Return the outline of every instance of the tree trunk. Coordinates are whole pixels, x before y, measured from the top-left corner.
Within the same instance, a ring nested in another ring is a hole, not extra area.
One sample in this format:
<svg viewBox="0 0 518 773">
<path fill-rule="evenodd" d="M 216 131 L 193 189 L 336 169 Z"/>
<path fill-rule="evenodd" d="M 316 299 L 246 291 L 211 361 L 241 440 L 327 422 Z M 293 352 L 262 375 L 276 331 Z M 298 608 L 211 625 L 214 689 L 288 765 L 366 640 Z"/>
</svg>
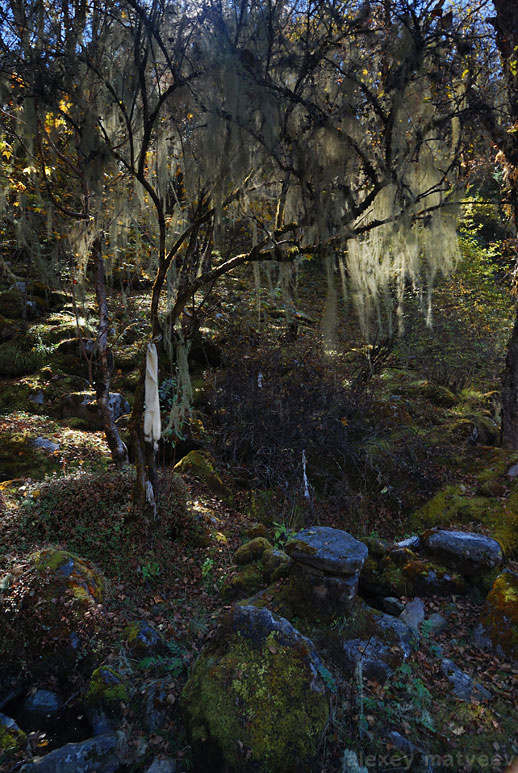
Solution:
<svg viewBox="0 0 518 773">
<path fill-rule="evenodd" d="M 509 120 L 516 126 L 518 122 L 518 75 L 516 68 L 518 45 L 518 5 L 515 0 L 493 0 L 496 16 L 489 19 L 496 31 L 496 44 L 501 56 L 510 109 Z M 504 448 L 511 450 L 518 450 L 518 304 L 517 302 L 515 322 L 508 347 L 502 384 L 501 443 Z M 518 203 L 516 195 L 516 174 L 518 167 L 518 139 L 515 131 L 504 131 L 495 132 L 494 139 L 505 159 L 509 179 L 512 213 L 515 229 L 518 229 Z M 515 262 L 515 271 L 518 271 L 518 263 Z"/>
<path fill-rule="evenodd" d="M 143 428 L 145 405 L 146 356 L 144 356 L 136 391 L 129 427 L 135 457 L 136 477 L 132 496 L 134 511 L 138 511 L 139 515 L 143 515 L 155 519 L 157 515 L 156 495 L 157 491 L 157 480 L 155 450 L 153 444 L 145 440 Z"/>
<path fill-rule="evenodd" d="M 501 442 L 503 448 L 511 450 L 518 450 L 518 302 L 516 308 L 516 316 L 512 333 L 508 345 L 506 360 L 502 383 L 501 399 L 502 405 Z"/>
<path fill-rule="evenodd" d="M 148 442 L 144 436 L 145 387 L 147 364 L 147 349 L 141 367 L 132 410 L 129 427 L 135 457 L 136 477 L 132 495 L 134 511 L 138 511 L 139 515 L 143 515 L 153 519 L 157 519 L 157 477 L 155 449 L 153 442 Z M 152 291 L 150 318 L 152 329 L 153 340 L 157 341 L 161 339 L 161 329 L 158 317 L 158 302 L 165 278 L 166 271 L 161 260 Z"/>
<path fill-rule="evenodd" d="M 118 468 L 128 461 L 127 449 L 120 436 L 109 402 L 111 377 L 113 369 L 113 356 L 107 344 L 109 322 L 107 305 L 101 237 L 97 236 L 93 244 L 92 253 L 95 265 L 95 285 L 99 316 L 99 321 L 97 337 L 97 350 L 99 358 L 100 376 L 96 383 L 96 391 L 97 403 L 99 407 L 108 444 L 114 462 Z"/>
</svg>

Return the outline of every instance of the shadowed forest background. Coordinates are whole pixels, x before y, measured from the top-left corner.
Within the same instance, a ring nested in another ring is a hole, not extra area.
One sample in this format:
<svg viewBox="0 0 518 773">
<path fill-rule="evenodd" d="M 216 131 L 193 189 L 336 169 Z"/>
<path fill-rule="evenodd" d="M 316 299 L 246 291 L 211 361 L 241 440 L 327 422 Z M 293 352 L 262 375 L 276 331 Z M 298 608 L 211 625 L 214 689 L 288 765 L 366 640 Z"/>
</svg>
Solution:
<svg viewBox="0 0 518 773">
<path fill-rule="evenodd" d="M 6 0 L 0 6 L 0 769 L 7 771 L 200 771 L 255 773 L 508 770 L 517 758 L 518 618 L 518 330 L 516 296 L 518 141 L 518 9 L 511 0 L 236 1 L 88 0 Z"/>
</svg>

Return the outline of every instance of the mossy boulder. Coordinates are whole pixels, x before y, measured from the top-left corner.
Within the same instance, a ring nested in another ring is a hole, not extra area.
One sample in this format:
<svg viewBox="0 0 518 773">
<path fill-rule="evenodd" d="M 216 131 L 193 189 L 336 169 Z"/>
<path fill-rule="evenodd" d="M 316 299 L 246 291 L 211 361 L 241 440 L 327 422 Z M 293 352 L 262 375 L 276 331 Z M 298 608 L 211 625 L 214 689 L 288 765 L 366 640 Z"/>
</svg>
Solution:
<svg viewBox="0 0 518 773">
<path fill-rule="evenodd" d="M 518 664 L 518 574 L 510 571 L 505 571 L 497 577 L 487 598 L 474 633 L 475 642 L 480 646 L 494 651 L 499 655 Z"/>
<path fill-rule="evenodd" d="M 333 659 L 348 677 L 354 677 L 361 660 L 363 677 L 384 683 L 390 676 L 410 655 L 418 645 L 418 637 L 406 622 L 368 606 L 358 598 L 351 613 L 338 621 L 332 632 L 328 634 L 327 642 L 332 652 Z M 327 635 L 323 632 L 324 646 Z"/>
<path fill-rule="evenodd" d="M 167 643 L 160 633 L 155 630 L 147 621 L 136 621 L 125 628 L 125 638 L 127 647 L 133 657 L 143 658 L 150 656 L 160 656 L 164 655 L 168 652 Z"/>
<path fill-rule="evenodd" d="M 270 542 L 264 537 L 255 537 L 255 538 L 245 543 L 238 548 L 235 554 L 234 559 L 235 563 L 239 565 L 247 564 L 260 559 L 265 551 L 273 548 Z"/>
<path fill-rule="evenodd" d="M 246 534 L 249 539 L 253 539 L 257 537 L 262 537 L 267 538 L 268 531 L 266 527 L 263 523 L 257 522 L 254 523 L 247 529 Z"/>
<path fill-rule="evenodd" d="M 238 572 L 227 577 L 222 592 L 222 597 L 227 601 L 245 598 L 255 593 L 265 587 L 264 570 L 262 563 L 259 561 L 254 561 L 246 565 Z"/>
<path fill-rule="evenodd" d="M 32 554 L 30 559 L 38 572 L 42 573 L 51 572 L 60 578 L 64 578 L 77 599 L 98 604 L 102 602 L 105 590 L 105 581 L 102 575 L 89 563 L 75 555 L 63 550 L 48 548 Z"/>
<path fill-rule="evenodd" d="M 262 555 L 261 560 L 263 567 L 264 575 L 268 582 L 274 582 L 282 577 L 287 577 L 289 573 L 292 564 L 292 560 L 284 551 L 273 548 L 268 548 Z"/>
<path fill-rule="evenodd" d="M 0 314 L 5 317 L 11 320 L 22 320 L 25 312 L 26 319 L 31 319 L 43 312 L 43 307 L 41 299 L 30 298 L 25 296 L 25 291 L 13 286 L 13 288 L 4 291 L 0 293 Z"/>
<path fill-rule="evenodd" d="M 107 732 L 116 728 L 122 719 L 124 704 L 128 703 L 130 698 L 128 688 L 122 676 L 115 669 L 102 665 L 93 672 L 84 699 L 85 711 L 95 735 Z"/>
<path fill-rule="evenodd" d="M 410 551 L 405 551 L 405 561 L 397 551 L 395 557 L 388 553 L 383 559 L 377 559 L 373 556 L 367 559 L 360 575 L 360 589 L 374 595 L 380 599 L 389 596 L 399 597 L 418 594 L 423 596 L 434 595 L 445 595 L 462 593 L 467 590 L 467 586 L 460 574 L 423 557 L 418 557 Z"/>
<path fill-rule="evenodd" d="M 395 393 L 411 397 L 424 398 L 434 405 L 439 407 L 450 408 L 454 406 L 458 403 L 458 399 L 454 393 L 445 386 L 426 380 L 422 380 L 397 389 Z"/>
<path fill-rule="evenodd" d="M 100 645 L 98 638 L 103 626 L 102 602 L 104 591 L 104 579 L 94 567 L 73 554 L 57 549 L 46 549 L 33 554 L 13 568 L 10 574 L 2 577 L 0 599 L 0 659 L 5 667 L 15 667 L 36 676 L 62 670 L 66 666 L 72 668 L 82 661 L 86 666 L 98 655 L 97 650 Z"/>
<path fill-rule="evenodd" d="M 184 689 L 181 702 L 196 764 L 207 773 L 214 773 L 224 770 L 230 773 L 298 773 L 312 768 L 329 715 L 329 707 L 324 683 L 320 675 L 323 668 L 311 641 L 303 636 L 286 620 L 273 615 L 269 610 L 244 606 L 234 608 L 223 619 L 214 637 L 200 656 Z"/>
<path fill-rule="evenodd" d="M 193 450 L 185 456 L 176 464 L 174 468 L 178 473 L 191 475 L 201 480 L 207 487 L 210 491 L 220 498 L 225 499 L 230 496 L 230 491 L 225 485 L 218 474 L 215 470 L 212 460 L 205 454 L 197 450 Z"/>
<path fill-rule="evenodd" d="M 12 753 L 24 748 L 27 743 L 27 738 L 26 733 L 21 730 L 13 719 L 1 713 L 0 714 L 0 764 L 8 758 Z"/>
<path fill-rule="evenodd" d="M 29 476 L 33 479 L 43 479 L 46 474 L 59 470 L 59 459 L 43 449 L 37 447 L 31 443 L 31 438 L 25 432 L 17 431 L 10 433 L 6 430 L 2 435 L 0 446 L 0 480 L 8 480 L 20 477 Z"/>
</svg>

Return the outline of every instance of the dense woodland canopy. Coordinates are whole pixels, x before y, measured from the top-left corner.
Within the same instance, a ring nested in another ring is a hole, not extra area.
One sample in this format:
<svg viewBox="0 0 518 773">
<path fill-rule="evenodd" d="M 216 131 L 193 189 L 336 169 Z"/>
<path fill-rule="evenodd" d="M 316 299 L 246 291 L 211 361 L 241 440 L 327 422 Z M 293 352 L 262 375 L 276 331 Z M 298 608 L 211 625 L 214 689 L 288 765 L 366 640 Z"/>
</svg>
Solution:
<svg viewBox="0 0 518 773">
<path fill-rule="evenodd" d="M 458 258 L 456 227 L 460 203 L 473 168 L 493 154 L 495 132 L 506 133 L 511 121 L 498 48 L 486 17 L 487 1 L 444 8 L 442 2 L 320 3 L 77 3 L 11 2 L 3 5 L 2 40 L 3 207 L 6 237 L 15 253 L 37 262 L 44 277 L 84 282 L 88 266 L 99 263 L 97 288 L 116 271 L 146 271 L 154 280 L 149 311 L 153 337 L 162 336 L 169 353 L 177 342 L 180 315 L 194 295 L 242 263 L 273 261 L 280 266 L 285 292 L 293 294 L 297 263 L 308 253 L 328 262 L 329 288 L 325 333 L 330 342 L 335 321 L 335 274 L 338 267 L 347 294 L 351 295 L 367 341 L 379 324 L 401 329 L 405 291 L 416 292 L 430 321 L 433 277 L 451 270 Z M 143 408 L 143 377 L 134 408 L 133 431 L 142 493 L 154 474 L 151 451 L 138 438 Z M 124 460 L 124 453 L 113 429 L 108 433 L 115 459 Z M 169 312 L 161 319 L 158 305 L 166 294 Z"/>
<path fill-rule="evenodd" d="M 436 505 L 449 526 L 481 524 L 482 533 L 497 537 L 511 561 L 518 557 L 518 511 L 505 471 L 518 449 L 518 316 L 516 310 L 518 197 L 518 5 L 507 0 L 1 0 L 0 13 L 0 377 L 28 377 L 20 413 L 0 398 L 1 415 L 23 424 L 27 412 L 69 419 L 70 397 L 56 396 L 60 379 L 75 392 L 77 373 L 96 401 L 114 472 L 89 482 L 103 514 L 103 486 L 121 505 L 104 537 L 93 538 L 80 475 L 68 477 L 62 461 L 62 483 L 38 506 L 39 487 L 1 505 L 40 517 L 9 533 L 14 545 L 58 543 L 75 548 L 83 539 L 89 560 L 115 561 L 118 581 L 135 558 L 143 591 L 158 587 L 163 553 L 177 550 L 182 562 L 203 562 L 198 579 L 205 593 L 221 590 L 226 578 L 214 561 L 238 535 L 222 513 L 211 522 L 219 550 L 193 559 L 181 542 L 189 532 L 184 489 L 167 469 L 191 449 L 211 450 L 225 470 L 224 483 L 204 456 L 197 459 L 214 495 L 239 512 L 245 489 L 254 515 L 266 501 L 281 508 L 269 535 L 280 548 L 291 532 L 318 523 L 394 539 L 437 523 Z M 429 695 L 421 694 L 419 727 L 431 732 Z M 497 481 L 477 467 L 479 446 L 499 471 Z M 63 530 L 65 500 L 78 510 L 72 537 Z M 50 321 L 53 298 L 74 321 L 66 341 L 64 317 Z M 248 595 L 233 575 L 225 587 L 229 600 Z M 114 390 L 130 400 L 130 416 L 114 410 Z M 362 692 L 360 742 L 368 737 Z M 484 497 L 490 502 L 488 519 L 476 509 Z M 322 771 L 338 771 L 328 757 Z M 460 627 L 473 611 L 467 606 Z"/>
</svg>

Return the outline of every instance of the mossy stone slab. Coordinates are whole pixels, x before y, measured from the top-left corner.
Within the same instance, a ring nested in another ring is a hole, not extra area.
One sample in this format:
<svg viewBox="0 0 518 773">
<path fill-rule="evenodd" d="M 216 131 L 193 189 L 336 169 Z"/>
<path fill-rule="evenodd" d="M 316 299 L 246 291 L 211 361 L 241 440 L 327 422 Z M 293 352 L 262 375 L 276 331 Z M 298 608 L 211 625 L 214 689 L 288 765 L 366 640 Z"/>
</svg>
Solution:
<svg viewBox="0 0 518 773">
<path fill-rule="evenodd" d="M 307 565 L 331 575 L 352 576 L 361 570 L 368 553 L 368 547 L 347 532 L 329 527 L 312 527 L 304 530 L 295 535 L 286 545 L 285 550 L 296 563 Z"/>
</svg>

